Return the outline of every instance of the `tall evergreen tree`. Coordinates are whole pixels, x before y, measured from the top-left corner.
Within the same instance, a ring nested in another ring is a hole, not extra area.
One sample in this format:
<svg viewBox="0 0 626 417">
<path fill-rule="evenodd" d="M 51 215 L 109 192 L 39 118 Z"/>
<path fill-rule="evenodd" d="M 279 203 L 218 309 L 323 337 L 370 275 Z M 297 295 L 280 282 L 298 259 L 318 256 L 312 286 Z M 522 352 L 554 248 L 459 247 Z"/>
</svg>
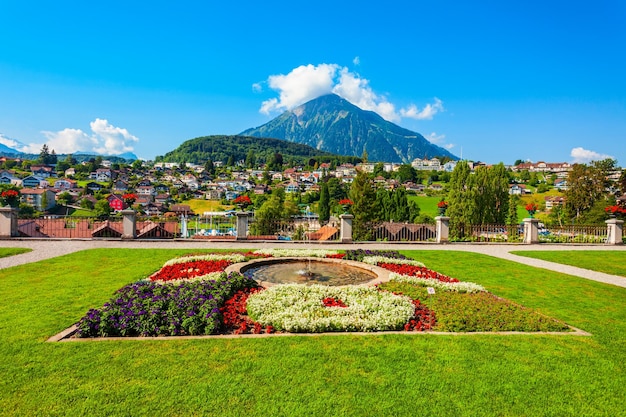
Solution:
<svg viewBox="0 0 626 417">
<path fill-rule="evenodd" d="M 353 201 L 352 212 L 354 216 L 353 223 L 353 238 L 356 240 L 369 240 L 371 237 L 371 229 L 368 223 L 374 220 L 377 212 L 376 192 L 372 185 L 370 178 L 364 171 L 358 171 L 349 191 L 349 198 Z"/>
<path fill-rule="evenodd" d="M 473 210 L 474 203 L 470 196 L 470 180 L 471 172 L 467 161 L 460 161 L 456 166 L 452 173 L 449 185 L 448 202 L 448 207 L 447 214 L 450 218 L 450 237 L 459 239 L 464 237 L 467 231 L 469 233 L 471 222 L 471 213 Z"/>
<path fill-rule="evenodd" d="M 327 182 L 323 181 L 321 185 L 320 192 L 320 198 L 318 206 L 318 210 L 319 220 L 321 224 L 327 223 L 330 217 L 330 195 Z"/>
</svg>

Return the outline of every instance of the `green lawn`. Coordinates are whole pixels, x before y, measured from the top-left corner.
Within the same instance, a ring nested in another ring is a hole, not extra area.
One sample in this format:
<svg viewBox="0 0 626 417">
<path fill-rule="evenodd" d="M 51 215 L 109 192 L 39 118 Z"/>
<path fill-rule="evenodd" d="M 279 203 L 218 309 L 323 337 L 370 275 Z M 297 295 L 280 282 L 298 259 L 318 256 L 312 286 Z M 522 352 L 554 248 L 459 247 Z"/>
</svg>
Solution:
<svg viewBox="0 0 626 417">
<path fill-rule="evenodd" d="M 31 249 L 25 248 L 0 248 L 0 258 L 12 256 L 32 251 Z"/>
<path fill-rule="evenodd" d="M 80 318 L 90 308 L 102 307 L 116 289 L 155 271 L 168 259 L 191 251 L 179 250 L 91 250 L 0 271 L 0 409 L 0 415 L 150 415 L 291 416 L 303 415 L 406 416 L 491 416 L 624 415 L 626 372 L 626 289 L 593 282 L 477 254 L 448 251 L 406 251 L 439 272 L 484 285 L 493 293 L 528 306 L 592 333 L 593 337 L 533 335 L 402 335 L 306 336 L 230 339 L 123 341 L 92 341 L 76 343 L 49 343 L 44 341 Z"/>
<path fill-rule="evenodd" d="M 420 214 L 426 214 L 434 218 L 439 215 L 437 204 L 441 199 L 443 197 L 439 196 L 408 195 L 409 200 L 415 201 L 418 205 L 420 209 Z"/>
<path fill-rule="evenodd" d="M 512 253 L 520 256 L 524 256 L 548 261 L 588 269 L 609 274 L 622 276 L 626 277 L 626 252 L 622 251 L 513 251 Z"/>
</svg>

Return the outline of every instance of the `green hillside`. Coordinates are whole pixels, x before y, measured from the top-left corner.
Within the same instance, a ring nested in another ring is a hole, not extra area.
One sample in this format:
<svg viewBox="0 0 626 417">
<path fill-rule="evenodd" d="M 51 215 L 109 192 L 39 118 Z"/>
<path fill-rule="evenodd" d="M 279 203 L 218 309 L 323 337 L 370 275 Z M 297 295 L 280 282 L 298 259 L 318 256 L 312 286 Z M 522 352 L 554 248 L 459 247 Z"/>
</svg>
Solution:
<svg viewBox="0 0 626 417">
<path fill-rule="evenodd" d="M 360 158 L 335 155 L 328 152 L 318 150 L 309 146 L 277 139 L 243 136 L 216 135 L 196 138 L 184 142 L 176 149 L 156 158 L 155 162 L 170 162 L 204 164 L 207 160 L 227 162 L 231 159 L 236 162 L 245 160 L 251 152 L 258 163 L 264 163 L 274 158 L 275 154 L 281 154 L 285 164 L 308 164 L 312 158 L 317 162 L 357 162 Z"/>
</svg>

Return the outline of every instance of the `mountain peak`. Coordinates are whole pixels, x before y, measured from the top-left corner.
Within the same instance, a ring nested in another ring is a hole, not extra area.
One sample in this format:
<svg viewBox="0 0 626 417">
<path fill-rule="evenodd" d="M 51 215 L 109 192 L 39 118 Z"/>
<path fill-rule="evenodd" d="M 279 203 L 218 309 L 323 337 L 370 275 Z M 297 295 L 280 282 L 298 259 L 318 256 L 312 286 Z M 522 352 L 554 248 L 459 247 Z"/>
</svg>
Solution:
<svg viewBox="0 0 626 417">
<path fill-rule="evenodd" d="M 257 137 L 275 138 L 308 145 L 317 149 L 343 155 L 361 156 L 366 150 L 371 161 L 408 163 L 417 158 L 429 158 L 441 156 L 459 159 L 448 151 L 429 142 L 420 134 L 401 127 L 385 120 L 375 112 L 363 110 L 336 94 L 327 94 L 312 100 L 284 113 L 262 126 L 244 131 L 241 135 Z"/>
</svg>

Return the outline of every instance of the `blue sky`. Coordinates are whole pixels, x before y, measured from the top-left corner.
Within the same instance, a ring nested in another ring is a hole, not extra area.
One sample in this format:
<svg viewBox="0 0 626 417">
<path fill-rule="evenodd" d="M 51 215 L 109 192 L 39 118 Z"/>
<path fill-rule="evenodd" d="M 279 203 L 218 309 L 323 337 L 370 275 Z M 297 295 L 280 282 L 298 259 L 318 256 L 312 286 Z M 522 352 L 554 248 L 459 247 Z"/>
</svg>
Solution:
<svg viewBox="0 0 626 417">
<path fill-rule="evenodd" d="M 286 110 L 324 93 L 335 92 L 363 108 L 377 111 L 385 118 L 417 132 L 465 159 L 512 164 L 516 159 L 579 162 L 612 157 L 626 167 L 626 5 L 622 0 L 600 0 L 595 2 L 549 1 L 504 2 L 498 1 L 399 1 L 373 4 L 353 1 L 279 2 L 208 2 L 204 1 L 100 2 L 0 1 L 0 143 L 37 152 L 45 142 L 58 153 L 95 150 L 112 154 L 130 151 L 147 160 L 168 152 L 189 138 L 215 134 L 234 134 L 265 123 Z"/>
</svg>

